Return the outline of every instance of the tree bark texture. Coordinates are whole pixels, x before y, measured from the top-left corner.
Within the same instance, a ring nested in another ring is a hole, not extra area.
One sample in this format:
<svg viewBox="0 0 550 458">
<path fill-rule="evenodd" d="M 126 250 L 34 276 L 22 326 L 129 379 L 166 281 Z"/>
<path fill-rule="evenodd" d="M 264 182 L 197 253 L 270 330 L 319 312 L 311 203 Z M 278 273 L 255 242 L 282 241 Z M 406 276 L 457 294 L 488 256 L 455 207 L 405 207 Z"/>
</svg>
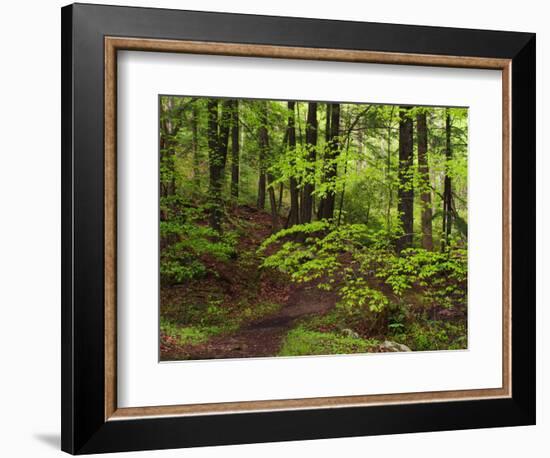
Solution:
<svg viewBox="0 0 550 458">
<path fill-rule="evenodd" d="M 419 179 L 421 188 L 420 196 L 421 206 L 422 247 L 427 250 L 433 250 L 432 223 L 432 212 L 431 193 L 427 152 L 428 139 L 427 116 L 425 112 L 422 112 L 417 115 L 417 142 Z"/>
<path fill-rule="evenodd" d="M 413 238 L 413 211 L 414 207 L 413 170 L 413 122 L 410 116 L 410 108 L 404 107 L 400 107 L 399 138 L 399 160 L 398 179 L 399 183 L 398 196 L 398 212 L 400 220 L 402 232 L 397 244 L 397 249 L 399 253 L 404 249 L 412 246 Z"/>
<path fill-rule="evenodd" d="M 300 223 L 299 195 L 298 184 L 296 178 L 292 176 L 289 181 L 290 197 L 290 211 L 287 226 L 290 227 Z M 295 115 L 295 102 L 289 101 L 287 105 L 288 110 L 287 135 L 288 149 L 293 152 L 296 148 L 296 138 Z"/>
<path fill-rule="evenodd" d="M 222 189 L 224 177 L 224 173 L 227 156 L 229 134 L 231 115 L 231 102 L 227 100 L 222 101 L 221 115 L 218 114 L 219 108 L 219 103 L 217 99 L 209 99 L 207 104 L 208 110 L 208 127 L 207 131 L 209 155 L 209 170 L 210 174 L 209 179 L 210 215 L 210 225 L 216 231 L 221 232 L 221 227 L 223 210 Z"/>
<path fill-rule="evenodd" d="M 264 102 L 260 102 L 260 125 L 258 131 L 259 161 L 259 178 L 258 183 L 257 206 L 260 209 L 265 209 L 266 191 L 266 185 L 267 155 L 268 151 L 267 110 L 267 104 Z"/>
<path fill-rule="evenodd" d="M 317 142 L 318 131 L 317 110 L 317 102 L 310 102 L 308 105 L 306 132 L 306 146 L 308 150 L 308 160 L 309 164 L 308 168 L 307 179 L 303 186 L 301 213 L 301 223 L 307 223 L 311 222 L 313 207 L 313 193 L 315 190 L 314 180 Z"/>
<path fill-rule="evenodd" d="M 443 207 L 443 231 L 442 249 L 448 245 L 452 229 L 452 185 L 451 178 L 449 175 L 449 162 L 452 158 L 451 131 L 452 126 L 450 114 L 447 109 L 445 132 L 446 130 L 446 147 L 445 151 L 446 161 L 446 166 L 444 182 Z"/>
<path fill-rule="evenodd" d="M 239 171 L 240 151 L 239 134 L 240 136 L 239 127 L 239 104 L 238 100 L 233 100 L 231 115 L 231 183 L 230 190 L 231 196 L 234 201 L 238 201 L 239 191 Z"/>
<path fill-rule="evenodd" d="M 336 196 L 334 187 L 337 174 L 337 166 L 336 162 L 339 152 L 340 144 L 339 140 L 340 118 L 340 104 L 328 104 L 327 115 L 330 115 L 327 124 L 327 145 L 325 150 L 324 165 L 324 180 L 330 187 L 325 196 L 320 199 L 318 215 L 319 219 L 332 219 L 334 215 L 335 201 Z"/>
</svg>

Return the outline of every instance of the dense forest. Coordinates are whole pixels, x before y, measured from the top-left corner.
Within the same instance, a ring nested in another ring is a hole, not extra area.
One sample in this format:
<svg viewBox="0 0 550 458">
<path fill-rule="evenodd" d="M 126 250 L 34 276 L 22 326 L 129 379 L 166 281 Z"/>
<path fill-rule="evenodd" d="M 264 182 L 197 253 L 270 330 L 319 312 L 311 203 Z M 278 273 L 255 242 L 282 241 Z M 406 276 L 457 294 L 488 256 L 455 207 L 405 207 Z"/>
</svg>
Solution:
<svg viewBox="0 0 550 458">
<path fill-rule="evenodd" d="M 161 96 L 159 100 L 160 181 L 160 276 L 161 280 L 160 343 L 161 360 L 170 360 L 460 349 L 467 348 L 467 190 L 468 112 L 466 108 Z"/>
</svg>

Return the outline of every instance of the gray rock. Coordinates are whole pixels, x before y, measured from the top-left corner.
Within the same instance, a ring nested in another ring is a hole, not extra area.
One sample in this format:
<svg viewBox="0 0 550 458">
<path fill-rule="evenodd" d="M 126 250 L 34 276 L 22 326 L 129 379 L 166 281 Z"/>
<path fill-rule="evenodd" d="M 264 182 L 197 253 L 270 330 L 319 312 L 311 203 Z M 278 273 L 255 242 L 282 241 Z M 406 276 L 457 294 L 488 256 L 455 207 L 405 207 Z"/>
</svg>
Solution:
<svg viewBox="0 0 550 458">
<path fill-rule="evenodd" d="M 410 348 L 403 344 L 402 344 L 395 342 L 386 340 L 383 344 L 379 345 L 382 351 L 391 352 L 408 352 L 412 351 Z"/>
<path fill-rule="evenodd" d="M 351 329 L 347 328 L 343 328 L 345 329 L 342 329 L 342 334 L 347 337 L 356 338 L 354 339 L 359 339 L 361 338 L 358 333 L 357 333 Z"/>
</svg>

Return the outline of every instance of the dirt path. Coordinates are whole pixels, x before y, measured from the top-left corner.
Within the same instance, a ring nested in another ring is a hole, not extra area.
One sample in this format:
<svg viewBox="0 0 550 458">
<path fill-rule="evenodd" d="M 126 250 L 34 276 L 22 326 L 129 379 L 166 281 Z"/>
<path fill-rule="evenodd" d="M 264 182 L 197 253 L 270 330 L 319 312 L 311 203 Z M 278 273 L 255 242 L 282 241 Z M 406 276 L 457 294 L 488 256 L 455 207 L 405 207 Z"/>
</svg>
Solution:
<svg viewBox="0 0 550 458">
<path fill-rule="evenodd" d="M 216 336 L 203 343 L 182 345 L 174 342 L 163 351 L 162 360 L 242 358 L 247 357 L 264 357 L 277 355 L 287 332 L 295 326 L 298 319 L 313 315 L 321 315 L 333 308 L 336 301 L 334 293 L 320 290 L 315 284 L 302 285 L 291 283 L 282 285 L 278 279 L 274 280 L 272 276 L 266 276 L 259 279 L 258 301 L 263 300 L 273 303 L 283 303 L 282 307 L 276 312 L 244 325 L 232 334 Z M 239 239 L 237 248 L 240 253 L 254 253 L 263 241 L 272 233 L 271 224 L 271 216 L 252 207 L 240 206 L 232 210 L 232 218 L 251 223 L 251 229 Z M 258 265 L 252 264 L 246 268 L 236 269 L 233 263 L 212 262 L 210 266 L 218 275 L 209 280 L 218 284 L 223 281 L 226 297 L 234 298 L 247 288 L 252 278 L 257 277 Z M 181 288 L 173 288 L 170 295 L 165 298 L 177 301 L 177 296 L 183 294 Z"/>
<path fill-rule="evenodd" d="M 275 356 L 280 350 L 284 336 L 293 326 L 297 319 L 311 315 L 321 315 L 329 311 L 334 305 L 335 301 L 332 293 L 321 291 L 313 285 L 292 285 L 287 303 L 276 313 L 242 327 L 234 333 L 223 336 L 215 337 L 204 343 L 185 347 L 181 349 L 182 353 L 174 355 L 174 359 L 212 359 Z"/>
</svg>

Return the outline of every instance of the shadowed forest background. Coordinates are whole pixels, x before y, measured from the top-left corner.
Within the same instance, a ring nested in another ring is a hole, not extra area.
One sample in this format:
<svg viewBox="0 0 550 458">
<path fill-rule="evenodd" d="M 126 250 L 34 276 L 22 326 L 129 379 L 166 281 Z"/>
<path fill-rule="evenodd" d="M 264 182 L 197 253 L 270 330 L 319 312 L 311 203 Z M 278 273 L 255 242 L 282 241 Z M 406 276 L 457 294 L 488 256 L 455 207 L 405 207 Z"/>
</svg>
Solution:
<svg viewBox="0 0 550 458">
<path fill-rule="evenodd" d="M 160 275 L 161 281 L 160 358 L 166 360 L 315 355 L 400 351 L 467 349 L 467 197 L 468 109 L 457 108 L 160 96 Z"/>
</svg>

